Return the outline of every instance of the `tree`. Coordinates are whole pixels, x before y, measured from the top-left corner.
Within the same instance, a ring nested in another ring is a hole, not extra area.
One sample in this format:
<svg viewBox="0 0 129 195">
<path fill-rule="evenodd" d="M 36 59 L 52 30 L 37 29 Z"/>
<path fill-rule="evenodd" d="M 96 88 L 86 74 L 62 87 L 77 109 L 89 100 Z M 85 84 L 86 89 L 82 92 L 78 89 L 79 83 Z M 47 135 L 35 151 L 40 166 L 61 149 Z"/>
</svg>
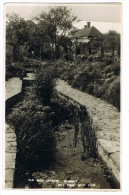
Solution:
<svg viewBox="0 0 129 195">
<path fill-rule="evenodd" d="M 52 54 L 54 51 L 54 47 L 55 49 L 55 58 L 57 55 L 56 51 L 58 50 L 62 37 L 64 37 L 68 31 L 70 31 L 72 27 L 72 23 L 76 20 L 76 17 L 71 14 L 71 11 L 67 9 L 68 8 L 64 6 L 60 6 L 58 7 L 54 7 L 50 8 L 50 9 L 47 13 L 45 12 L 41 12 L 41 14 L 35 18 L 40 26 L 41 27 L 43 27 L 47 34 L 50 42 L 52 46 Z"/>
<path fill-rule="evenodd" d="M 40 25 L 36 23 L 32 20 L 27 20 L 26 23 L 27 23 L 28 35 L 29 38 L 28 39 L 27 45 L 30 58 L 31 57 L 40 57 L 41 60 L 41 54 L 43 47 L 44 49 L 45 43 L 49 42 L 49 40 L 45 30 L 45 26 L 44 25 Z"/>
<path fill-rule="evenodd" d="M 13 13 L 12 15 L 7 15 L 6 30 L 6 41 L 7 39 L 6 43 L 12 46 L 13 50 L 13 60 L 14 62 L 20 60 L 19 58 L 20 52 L 20 47 L 25 44 L 24 43 L 28 41 L 28 34 L 27 25 L 26 21 L 17 14 Z"/>
<path fill-rule="evenodd" d="M 112 57 L 114 61 L 114 53 L 116 49 L 118 51 L 118 55 L 119 55 L 120 45 L 120 34 L 115 31 L 110 30 L 108 33 L 108 35 L 106 35 L 104 40 L 103 43 L 104 47 L 110 48 L 110 49 L 112 53 Z"/>
<path fill-rule="evenodd" d="M 91 47 L 91 49 L 96 50 L 100 49 L 101 47 L 102 49 L 102 40 L 98 40 L 100 39 L 96 40 L 92 40 L 90 45 Z"/>
</svg>

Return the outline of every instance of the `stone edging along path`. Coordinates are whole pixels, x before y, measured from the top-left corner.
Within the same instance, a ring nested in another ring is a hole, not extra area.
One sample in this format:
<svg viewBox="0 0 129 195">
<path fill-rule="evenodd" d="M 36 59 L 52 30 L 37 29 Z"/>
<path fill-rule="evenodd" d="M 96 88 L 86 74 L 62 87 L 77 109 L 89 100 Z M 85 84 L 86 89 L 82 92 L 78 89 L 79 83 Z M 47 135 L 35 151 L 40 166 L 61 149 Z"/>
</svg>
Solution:
<svg viewBox="0 0 129 195">
<path fill-rule="evenodd" d="M 59 94 L 63 95 L 68 98 L 71 99 L 81 105 L 85 107 L 89 115 L 92 120 L 92 125 L 94 126 L 95 132 L 97 149 L 99 154 L 103 160 L 104 161 L 105 161 L 107 165 L 110 169 L 117 181 L 120 183 L 120 114 L 118 110 L 113 106 L 109 104 L 103 100 L 94 97 L 86 93 L 84 93 L 78 90 L 73 88 L 64 81 L 62 80 L 58 80 L 57 82 L 56 89 Z"/>
<path fill-rule="evenodd" d="M 16 152 L 17 148 L 16 141 L 16 135 L 14 131 L 11 127 L 6 124 L 5 125 L 6 130 L 5 137 L 5 142 L 6 140 L 5 149 L 5 188 L 13 188 L 14 173 L 15 169 Z"/>
<path fill-rule="evenodd" d="M 17 148 L 16 139 L 16 135 L 13 129 L 7 124 L 5 124 L 5 188 L 13 188 L 14 173 L 15 169 L 16 154 Z M 7 81 L 6 84 L 6 111 L 16 103 L 21 98 L 22 92 L 22 80 L 21 80 L 18 78 L 12 78 Z M 8 83 L 9 81 L 9 85 Z"/>
<path fill-rule="evenodd" d="M 15 169 L 16 154 L 17 148 L 16 139 L 16 135 L 13 129 L 7 124 L 5 124 L 5 188 L 13 188 L 14 173 Z M 29 83 L 34 80 L 34 75 L 28 73 L 26 77 L 22 80 L 18 78 L 19 77 L 8 79 L 10 80 L 6 82 L 6 112 L 10 107 L 14 107 L 12 106 L 21 99 L 24 88 L 27 83 Z M 9 86 L 8 84 L 9 81 Z"/>
</svg>

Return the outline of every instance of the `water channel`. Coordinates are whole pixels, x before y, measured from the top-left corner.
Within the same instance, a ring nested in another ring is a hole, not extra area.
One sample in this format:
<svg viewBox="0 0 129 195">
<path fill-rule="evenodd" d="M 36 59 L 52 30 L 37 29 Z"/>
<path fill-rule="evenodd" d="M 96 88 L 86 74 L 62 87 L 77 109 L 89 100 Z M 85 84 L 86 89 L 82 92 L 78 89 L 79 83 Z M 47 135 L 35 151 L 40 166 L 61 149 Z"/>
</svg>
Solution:
<svg viewBox="0 0 129 195">
<path fill-rule="evenodd" d="M 28 171 L 28 165 L 26 166 L 22 161 L 22 157 L 18 150 L 17 152 L 16 163 L 16 168 L 14 178 L 14 188 L 39 188 L 44 189 L 59 188 L 78 189 L 82 189 L 86 188 L 91 189 L 116 189 L 117 187 L 112 179 L 112 175 L 105 164 L 98 156 L 92 156 L 89 150 L 89 155 L 87 152 L 87 156 L 83 156 L 83 151 L 84 151 L 82 139 L 83 136 L 81 131 L 81 127 L 79 127 L 77 135 L 75 137 L 75 125 L 72 120 L 69 120 L 69 116 L 66 110 L 66 113 L 64 108 L 62 111 L 62 117 L 57 114 L 55 115 L 58 119 L 58 127 L 55 132 L 56 142 L 56 160 L 51 167 L 47 168 L 43 168 L 40 172 L 36 164 L 34 170 Z M 33 94 L 32 85 L 26 87 L 23 99 L 12 107 L 10 112 L 7 114 L 6 119 L 10 125 L 10 119 L 14 112 L 26 111 L 31 102 L 33 98 Z M 16 82 L 16 78 L 7 81 L 6 86 L 6 90 L 7 96 L 12 95 L 12 89 L 13 91 L 12 85 L 17 83 L 17 87 L 15 89 L 19 90 L 20 81 Z M 49 105 L 53 112 L 59 111 L 61 105 L 55 104 Z"/>
</svg>

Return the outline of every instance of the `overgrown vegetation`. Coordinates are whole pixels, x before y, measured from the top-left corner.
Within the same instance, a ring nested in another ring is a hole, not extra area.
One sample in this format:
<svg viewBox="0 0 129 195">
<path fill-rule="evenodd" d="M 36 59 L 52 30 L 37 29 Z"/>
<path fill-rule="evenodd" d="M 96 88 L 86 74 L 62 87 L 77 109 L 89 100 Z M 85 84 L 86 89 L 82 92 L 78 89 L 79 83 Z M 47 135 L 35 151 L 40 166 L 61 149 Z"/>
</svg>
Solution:
<svg viewBox="0 0 129 195">
<path fill-rule="evenodd" d="M 55 131 L 59 121 L 55 121 L 55 113 L 50 106 L 50 101 L 54 88 L 54 82 L 53 71 L 48 70 L 48 67 L 41 69 L 37 73 L 37 77 L 35 81 L 34 85 L 30 86 L 29 92 L 25 90 L 22 104 L 14 111 L 9 115 L 8 120 L 14 127 L 17 138 L 18 160 L 22 166 L 26 168 L 25 172 L 29 171 L 33 171 L 35 169 L 47 169 L 52 165 L 55 160 L 56 156 L 56 146 Z"/>
<path fill-rule="evenodd" d="M 30 58 L 24 58 L 24 61 L 23 62 L 9 63 L 9 61 L 7 65 L 6 63 L 6 71 L 5 69 L 6 76 L 6 80 L 7 80 L 13 77 L 21 77 L 19 78 L 25 77 L 27 72 L 33 72 L 37 71 L 38 68 L 41 67 L 41 62 L 38 60 L 37 60 Z"/>
<path fill-rule="evenodd" d="M 80 90 L 88 93 L 95 96 L 96 97 L 103 99 L 116 107 L 120 110 L 120 62 L 114 62 L 111 64 L 107 66 L 106 62 L 95 62 L 83 61 L 85 62 L 80 61 L 76 64 L 73 62 L 68 62 L 59 60 L 55 65 L 57 69 L 58 77 L 66 81 L 71 85 L 76 88 Z"/>
<path fill-rule="evenodd" d="M 46 65 L 42 66 L 36 73 L 35 82 L 35 91 L 37 96 L 40 100 L 42 103 L 42 104 L 46 105 L 49 104 L 53 94 L 55 84 L 55 80 L 54 79 L 56 75 L 55 72 L 54 67 L 51 65 Z"/>
<path fill-rule="evenodd" d="M 6 80 L 7 80 L 13 77 L 22 77 L 26 76 L 26 72 L 24 68 L 22 67 L 11 65 L 7 66 L 6 67 Z"/>
<path fill-rule="evenodd" d="M 26 171 L 29 170 L 34 170 L 36 166 L 36 168 L 41 169 L 46 168 L 52 165 L 53 160 L 55 157 L 55 153 L 56 143 L 54 133 L 54 127 L 51 126 L 51 119 L 47 116 L 49 115 L 42 113 L 44 112 L 36 112 L 32 110 L 27 110 L 29 111 L 23 111 L 16 113 L 12 116 L 12 123 L 15 128 L 15 132 L 17 137 L 17 148 L 20 155 L 22 166 L 26 167 Z"/>
</svg>

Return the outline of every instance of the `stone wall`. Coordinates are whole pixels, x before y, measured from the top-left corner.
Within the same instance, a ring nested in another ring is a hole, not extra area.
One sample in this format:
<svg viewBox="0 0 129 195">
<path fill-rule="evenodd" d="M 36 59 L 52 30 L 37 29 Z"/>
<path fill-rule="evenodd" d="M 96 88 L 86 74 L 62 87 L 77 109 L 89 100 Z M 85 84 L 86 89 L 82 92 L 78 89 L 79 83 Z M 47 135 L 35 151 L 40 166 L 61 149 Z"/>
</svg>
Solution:
<svg viewBox="0 0 129 195">
<path fill-rule="evenodd" d="M 22 80 L 16 77 L 17 78 L 12 78 L 7 81 L 6 82 L 6 97 L 5 95 L 6 101 L 6 106 L 5 104 L 6 108 L 6 111 L 7 113 L 10 107 L 13 107 L 16 102 L 20 101 L 20 100 L 22 97 Z"/>
<path fill-rule="evenodd" d="M 13 129 L 7 124 L 5 124 L 5 188 L 13 188 L 14 173 L 15 169 L 16 154 L 17 148 L 16 139 L 16 135 Z M 16 102 L 20 101 L 20 100 L 22 97 L 22 80 L 21 80 L 18 78 L 10 78 L 6 83 L 6 103 L 5 101 L 6 115 L 8 111 L 8 110 L 13 107 Z"/>
<path fill-rule="evenodd" d="M 13 186 L 14 174 L 15 168 L 16 152 L 17 148 L 16 141 L 16 136 L 14 131 L 10 126 L 6 124 L 5 126 L 6 130 L 5 135 L 5 188 L 12 188 Z"/>
<path fill-rule="evenodd" d="M 65 101 L 70 102 L 67 104 L 71 104 L 74 105 L 79 108 L 81 113 L 82 109 L 82 107 L 85 112 L 85 115 L 83 115 L 83 119 L 81 123 L 83 129 L 84 139 L 88 140 L 89 144 L 85 141 L 84 145 L 89 145 L 89 150 L 90 148 L 91 153 L 95 155 L 96 153 L 97 152 L 109 168 L 117 182 L 120 183 L 120 114 L 118 110 L 114 107 L 106 102 L 98 98 L 96 98 L 88 94 L 84 93 L 72 88 L 72 87 L 65 82 L 61 80 L 57 81 L 56 89 L 58 93 L 58 95 L 61 99 L 65 99 Z"/>
<path fill-rule="evenodd" d="M 58 105 L 62 106 L 69 115 L 70 116 L 69 119 L 70 121 L 68 122 L 72 122 L 74 124 L 75 128 L 75 137 L 77 137 L 78 133 L 79 130 L 83 136 L 82 135 L 83 150 L 83 154 L 84 158 L 87 158 L 90 153 L 90 156 L 96 156 L 97 149 L 96 148 L 96 140 L 94 128 L 92 124 L 92 121 L 87 111 L 85 106 L 80 105 L 78 102 L 74 101 L 68 97 L 60 93 L 57 93 L 54 97 L 55 99 L 58 103 Z"/>
<path fill-rule="evenodd" d="M 5 188 L 13 188 L 14 180 L 15 167 L 16 155 L 17 148 L 16 139 L 16 135 L 13 129 L 7 124 L 5 124 Z M 23 78 L 22 80 L 18 78 L 13 78 L 9 79 L 6 83 L 6 101 L 5 105 L 6 109 L 6 115 L 8 111 L 8 110 L 13 107 L 16 103 L 22 99 L 22 95 L 24 94 L 25 87 L 28 85 L 32 84 L 34 80 L 34 74 L 28 72 L 27 77 Z"/>
</svg>

